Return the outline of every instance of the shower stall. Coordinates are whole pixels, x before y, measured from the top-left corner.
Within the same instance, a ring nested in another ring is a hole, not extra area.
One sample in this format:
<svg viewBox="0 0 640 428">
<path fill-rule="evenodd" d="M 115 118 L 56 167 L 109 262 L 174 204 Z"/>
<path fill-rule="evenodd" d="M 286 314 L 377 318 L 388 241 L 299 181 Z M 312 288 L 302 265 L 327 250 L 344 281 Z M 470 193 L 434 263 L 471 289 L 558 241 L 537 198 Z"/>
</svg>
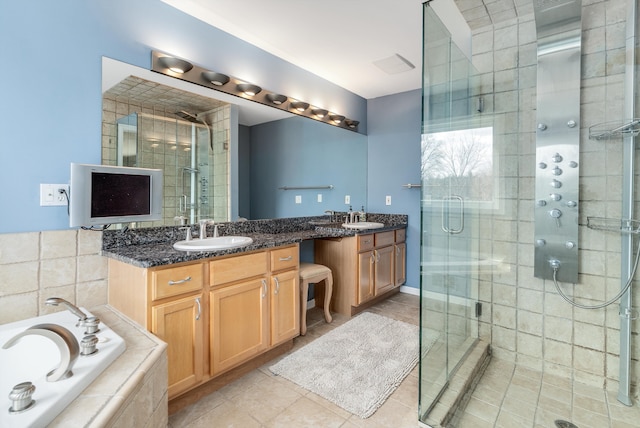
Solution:
<svg viewBox="0 0 640 428">
<path fill-rule="evenodd" d="M 491 257 L 491 228 L 485 218 L 486 213 L 496 210 L 505 210 L 504 200 L 507 196 L 497 181 L 497 170 L 501 161 L 496 145 L 499 140 L 491 111 L 491 103 L 482 96 L 479 79 L 469 59 L 456 46 L 448 30 L 431 8 L 426 3 L 424 7 L 423 122 L 421 149 L 422 154 L 421 175 L 421 306 L 420 419 L 424 421 L 449 382 L 456 368 L 478 337 L 478 315 L 482 309 L 477 301 L 481 283 L 488 280 L 494 269 L 503 269 L 503 261 Z"/>
<path fill-rule="evenodd" d="M 164 169 L 163 208 L 163 221 L 158 225 L 191 224 L 205 218 L 220 221 L 228 221 L 230 216 L 229 195 L 229 125 L 224 110 L 229 107 L 222 107 L 211 111 L 195 114 L 184 110 L 180 110 L 163 115 L 140 112 L 133 113 L 116 120 L 117 133 L 116 148 L 113 154 L 114 159 L 103 159 L 103 163 L 117 165 Z"/>
<path fill-rule="evenodd" d="M 632 345 L 639 335 L 638 294 L 632 295 L 639 240 L 637 172 L 638 101 L 638 4 L 634 0 L 582 5 L 580 0 L 536 1 L 526 15 L 512 21 L 475 30 L 473 61 L 454 43 L 452 35 L 427 1 L 423 6 L 423 96 L 421 230 L 421 350 L 419 366 L 419 419 L 425 423 L 459 367 L 478 339 L 491 343 L 492 357 L 618 392 L 618 401 L 630 406 L 637 397 L 640 358 Z M 558 18 L 562 6 L 576 7 L 589 17 L 581 23 L 572 17 L 548 24 L 569 32 L 559 37 L 554 28 L 542 28 L 538 8 L 553 8 L 551 15 Z M 549 54 L 559 54 L 559 69 L 549 69 Z M 577 99 L 569 100 L 562 90 L 577 90 Z M 559 73 L 548 82 L 556 89 L 543 86 L 549 74 Z M 608 41 L 595 47 L 598 33 Z M 573 72 L 572 82 L 563 82 Z"/>
</svg>

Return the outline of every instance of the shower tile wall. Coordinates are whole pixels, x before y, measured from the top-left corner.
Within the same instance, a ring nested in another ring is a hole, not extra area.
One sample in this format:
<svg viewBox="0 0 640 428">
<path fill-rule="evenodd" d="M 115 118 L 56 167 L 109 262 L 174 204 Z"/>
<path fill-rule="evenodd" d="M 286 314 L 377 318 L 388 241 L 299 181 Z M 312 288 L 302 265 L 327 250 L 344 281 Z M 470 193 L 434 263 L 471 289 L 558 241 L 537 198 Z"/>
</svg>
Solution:
<svg viewBox="0 0 640 428">
<path fill-rule="evenodd" d="M 163 220 L 152 225 L 175 224 L 174 217 L 181 215 L 188 216 L 188 212 L 180 209 L 180 199 L 184 193 L 189 194 L 191 185 L 189 173 L 184 173 L 182 167 L 191 165 L 192 124 L 175 118 L 174 111 L 163 107 L 130 101 L 122 101 L 106 94 L 103 99 L 102 164 L 117 165 L 117 140 L 118 132 L 116 121 L 133 113 L 138 115 L 138 166 L 149 168 L 159 168 L 164 170 L 164 185 Z M 214 151 L 209 150 L 207 143 L 199 144 L 198 163 L 207 165 L 203 170 L 213 168 L 213 174 L 206 177 L 202 174 L 198 174 L 198 179 L 207 178 L 206 203 L 197 218 L 212 218 L 218 221 L 228 221 L 229 168 L 229 152 L 228 148 L 230 120 L 230 107 L 226 105 L 209 112 L 204 118 L 212 130 Z M 196 124 L 197 141 L 208 142 L 207 129 L 203 124 Z M 201 191 L 202 182 L 198 182 Z M 202 158 L 203 153 L 207 158 Z"/>
<path fill-rule="evenodd" d="M 500 170 L 504 203 L 502 208 L 480 227 L 491 232 L 491 239 L 480 243 L 484 250 L 491 249 L 494 259 L 503 259 L 508 271 L 482 275 L 480 279 L 479 296 L 484 308 L 480 321 L 480 336 L 491 342 L 494 357 L 609 389 L 617 389 L 620 324 L 617 305 L 611 305 L 605 310 L 585 310 L 572 307 L 557 294 L 552 282 L 533 278 L 533 222 L 535 159 L 536 74 L 536 32 L 532 13 L 503 23 L 473 29 L 473 63 L 479 71 L 487 110 L 496 112 L 496 148 L 500 154 Z M 622 121 L 623 92 L 625 65 L 625 30 L 626 0 L 587 1 L 583 3 L 583 32 L 581 116 L 580 224 L 586 224 L 587 216 L 619 218 L 621 210 L 621 145 L 619 140 L 597 141 L 588 139 L 588 127 L 607 121 Z M 561 285 L 581 303 L 595 304 L 615 295 L 620 288 L 620 234 L 592 230 L 582 226 L 580 230 L 580 275 L 578 285 Z M 636 319 L 633 323 L 632 382 L 637 391 L 639 371 L 638 324 Z M 640 295 L 635 292 L 634 307 L 640 305 Z"/>
</svg>

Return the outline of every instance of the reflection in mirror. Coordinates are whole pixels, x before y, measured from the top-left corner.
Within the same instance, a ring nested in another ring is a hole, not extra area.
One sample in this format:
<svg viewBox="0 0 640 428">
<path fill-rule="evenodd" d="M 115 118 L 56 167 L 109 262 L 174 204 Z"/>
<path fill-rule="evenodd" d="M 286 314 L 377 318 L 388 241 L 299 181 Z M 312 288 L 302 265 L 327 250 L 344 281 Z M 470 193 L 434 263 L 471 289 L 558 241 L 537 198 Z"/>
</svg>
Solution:
<svg viewBox="0 0 640 428">
<path fill-rule="evenodd" d="M 229 177 L 230 158 L 229 153 L 230 104 L 192 94 L 187 94 L 173 88 L 132 76 L 125 79 L 103 94 L 103 123 L 102 164 L 164 169 L 163 208 L 163 221 L 146 224 L 142 226 L 168 225 L 197 222 L 201 218 L 228 221 L 230 216 Z"/>
</svg>

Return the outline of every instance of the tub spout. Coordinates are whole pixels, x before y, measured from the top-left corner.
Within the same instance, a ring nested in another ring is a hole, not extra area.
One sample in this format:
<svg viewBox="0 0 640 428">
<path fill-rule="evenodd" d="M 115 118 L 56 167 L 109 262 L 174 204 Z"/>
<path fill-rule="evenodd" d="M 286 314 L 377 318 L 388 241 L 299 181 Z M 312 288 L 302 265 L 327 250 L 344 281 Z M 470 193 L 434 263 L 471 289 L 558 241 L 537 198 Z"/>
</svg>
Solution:
<svg viewBox="0 0 640 428">
<path fill-rule="evenodd" d="M 67 301 L 61 298 L 53 297 L 46 300 L 45 303 L 47 305 L 57 306 L 60 304 L 64 305 L 68 310 L 78 317 L 80 321 L 86 320 L 88 316 L 79 309 L 79 308 Z"/>
<path fill-rule="evenodd" d="M 79 355 L 79 345 L 77 339 L 68 329 L 56 324 L 46 323 L 35 325 L 9 339 L 1 348 L 7 349 L 13 346 L 23 337 L 29 335 L 39 335 L 51 339 L 56 345 L 60 353 L 61 360 L 59 366 L 46 375 L 46 381 L 53 382 L 73 376 L 72 368 Z"/>
</svg>

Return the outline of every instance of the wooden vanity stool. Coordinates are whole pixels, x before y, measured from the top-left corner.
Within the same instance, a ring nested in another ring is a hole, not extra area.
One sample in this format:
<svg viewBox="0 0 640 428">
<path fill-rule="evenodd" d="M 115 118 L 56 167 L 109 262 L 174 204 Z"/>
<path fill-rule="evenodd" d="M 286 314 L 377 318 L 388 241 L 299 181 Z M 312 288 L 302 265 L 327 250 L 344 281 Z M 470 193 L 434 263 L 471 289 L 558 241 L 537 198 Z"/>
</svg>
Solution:
<svg viewBox="0 0 640 428">
<path fill-rule="evenodd" d="M 324 265 L 309 263 L 300 263 L 299 270 L 301 293 L 301 335 L 305 335 L 307 329 L 306 322 L 307 300 L 309 284 L 311 283 L 315 284 L 324 281 L 325 285 L 324 308 L 325 319 L 327 323 L 331 323 L 332 319 L 330 312 L 330 306 L 333 284 L 332 270 Z"/>
</svg>

